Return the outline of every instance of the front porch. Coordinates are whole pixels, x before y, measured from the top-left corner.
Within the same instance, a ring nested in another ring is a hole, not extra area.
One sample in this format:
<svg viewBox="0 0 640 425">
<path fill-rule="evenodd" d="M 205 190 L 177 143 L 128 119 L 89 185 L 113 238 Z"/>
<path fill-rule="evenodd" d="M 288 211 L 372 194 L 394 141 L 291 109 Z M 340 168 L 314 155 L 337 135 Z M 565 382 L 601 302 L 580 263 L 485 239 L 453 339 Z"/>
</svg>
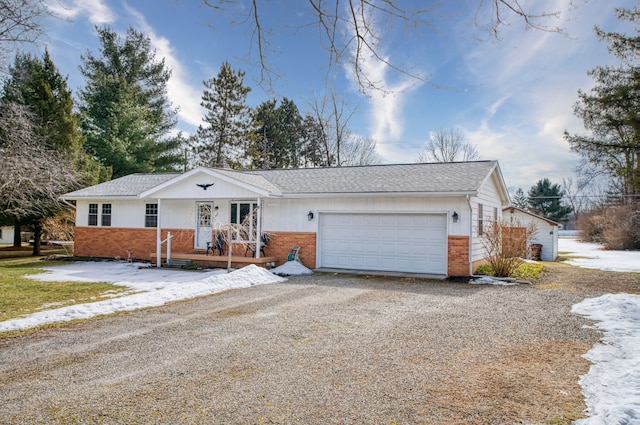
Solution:
<svg viewBox="0 0 640 425">
<path fill-rule="evenodd" d="M 202 252 L 192 252 L 188 253 L 182 252 L 171 252 L 170 258 L 172 259 L 189 260 L 202 266 L 209 267 L 215 267 L 226 268 L 228 264 L 228 256 L 224 255 L 207 255 Z M 231 268 L 240 268 L 248 265 L 253 264 L 266 268 L 274 267 L 278 259 L 274 256 L 267 256 L 258 258 L 233 255 L 231 258 Z M 157 253 L 150 253 L 150 258 L 154 265 L 157 261 Z M 166 253 L 162 253 L 161 260 L 166 262 Z"/>
</svg>

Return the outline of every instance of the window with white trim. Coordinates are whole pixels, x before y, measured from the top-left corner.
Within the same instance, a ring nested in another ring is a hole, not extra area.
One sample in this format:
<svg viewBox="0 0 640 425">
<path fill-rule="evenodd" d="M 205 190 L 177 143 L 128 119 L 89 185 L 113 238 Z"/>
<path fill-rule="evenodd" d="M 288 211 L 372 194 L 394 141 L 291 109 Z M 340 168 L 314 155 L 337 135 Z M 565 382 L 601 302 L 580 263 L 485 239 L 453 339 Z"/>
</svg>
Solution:
<svg viewBox="0 0 640 425">
<path fill-rule="evenodd" d="M 236 233 L 235 238 L 236 240 L 251 241 L 255 241 L 255 236 L 257 225 L 257 214 L 253 212 L 257 210 L 257 203 L 241 202 L 232 202 L 230 205 L 230 212 L 231 210 L 230 221 L 231 224 L 243 224 L 248 226 L 248 235 L 246 231 Z M 252 216 L 252 220 L 248 218 Z"/>
<path fill-rule="evenodd" d="M 483 206 L 482 204 L 478 204 L 478 234 L 479 236 L 483 235 L 483 223 L 484 219 L 483 214 Z"/>
<path fill-rule="evenodd" d="M 157 227 L 158 217 L 158 203 L 154 204 L 146 204 L 145 209 L 145 227 Z"/>
<path fill-rule="evenodd" d="M 91 203 L 89 204 L 88 217 L 88 226 L 97 226 L 98 224 L 98 204 L 96 203 Z"/>
<path fill-rule="evenodd" d="M 111 226 L 111 220 L 112 208 L 111 204 L 102 204 L 101 225 L 102 226 Z"/>
</svg>

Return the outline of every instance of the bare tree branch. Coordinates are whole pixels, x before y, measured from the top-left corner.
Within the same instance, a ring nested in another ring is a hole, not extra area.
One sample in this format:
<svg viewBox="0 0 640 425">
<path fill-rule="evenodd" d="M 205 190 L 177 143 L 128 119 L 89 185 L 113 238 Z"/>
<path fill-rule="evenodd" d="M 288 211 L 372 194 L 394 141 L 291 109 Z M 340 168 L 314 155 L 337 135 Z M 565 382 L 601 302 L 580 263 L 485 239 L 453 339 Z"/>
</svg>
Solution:
<svg viewBox="0 0 640 425">
<path fill-rule="evenodd" d="M 480 159 L 480 155 L 476 147 L 468 142 L 460 132 L 454 129 L 440 129 L 430 133 L 429 138 L 424 147 L 424 151 L 418 154 L 418 162 L 443 162 L 470 161 Z"/>
<path fill-rule="evenodd" d="M 328 83 L 345 66 L 350 67 L 355 81 L 361 92 L 366 93 L 372 90 L 390 90 L 379 81 L 374 81 L 368 71 L 366 62 L 381 64 L 399 74 L 416 81 L 430 84 L 439 88 L 443 88 L 430 80 L 428 76 L 414 71 L 390 59 L 385 53 L 384 42 L 390 27 L 397 25 L 416 31 L 425 26 L 430 26 L 435 18 L 440 18 L 436 13 L 442 2 L 438 0 L 430 0 L 420 3 L 421 7 L 406 6 L 402 0 L 308 0 L 308 12 L 314 18 L 311 22 L 294 27 L 298 29 L 316 27 L 319 32 L 319 43 L 327 53 L 327 79 Z M 564 29 L 548 24 L 549 20 L 559 18 L 560 11 L 534 12 L 521 4 L 523 0 L 478 0 L 474 22 L 476 26 L 485 30 L 495 39 L 500 40 L 500 29 L 511 24 L 511 16 L 523 22 L 526 29 L 563 33 Z M 260 68 L 260 86 L 272 92 L 272 84 L 277 74 L 267 61 L 273 53 L 269 41 L 270 31 L 263 26 L 264 16 L 260 15 L 266 7 L 272 8 L 277 7 L 265 0 L 251 0 L 250 7 L 245 9 L 238 0 L 202 0 L 217 13 L 241 12 L 245 17 L 241 21 L 241 25 L 250 25 L 253 34 L 252 41 L 257 50 L 257 61 Z M 489 8 L 491 12 L 486 24 L 482 15 Z M 282 8 L 288 7 L 286 2 L 282 2 Z M 282 28 L 293 28 L 283 23 Z M 573 0 L 566 0 L 571 6 Z"/>
<path fill-rule="evenodd" d="M 14 51 L 14 45 L 31 43 L 35 42 L 45 33 L 42 20 L 50 15 L 50 12 L 41 0 L 0 0 L 0 69 L 5 69 L 5 61 L 7 53 Z"/>
</svg>

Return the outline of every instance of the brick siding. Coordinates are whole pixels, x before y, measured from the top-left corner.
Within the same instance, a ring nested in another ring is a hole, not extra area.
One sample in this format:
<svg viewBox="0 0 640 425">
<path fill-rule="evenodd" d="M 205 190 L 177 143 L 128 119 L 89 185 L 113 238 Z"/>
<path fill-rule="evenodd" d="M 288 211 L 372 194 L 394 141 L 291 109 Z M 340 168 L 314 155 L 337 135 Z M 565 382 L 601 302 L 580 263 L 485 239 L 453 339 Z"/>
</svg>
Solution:
<svg viewBox="0 0 640 425">
<path fill-rule="evenodd" d="M 270 256 L 274 256 L 278 258 L 278 265 L 285 263 L 288 255 L 294 246 L 300 246 L 299 258 L 302 264 L 308 268 L 312 269 L 316 268 L 316 233 L 312 232 L 273 232 L 269 243 L 265 250 L 265 255 Z"/>
<path fill-rule="evenodd" d="M 76 227 L 74 250 L 76 256 L 81 256 L 103 258 L 127 258 L 130 251 L 133 259 L 149 260 L 149 255 L 156 252 L 156 236 L 157 232 L 155 228 L 144 229 L 100 227 Z M 316 234 L 311 232 L 269 232 L 271 238 L 265 249 L 265 256 L 276 256 L 278 265 L 285 263 L 288 255 L 294 246 L 300 246 L 300 260 L 307 267 L 312 269 L 316 267 Z M 162 229 L 162 240 L 166 238 L 169 230 L 172 234 L 172 252 L 194 253 L 194 231 L 186 229 Z M 234 255 L 244 256 L 245 247 L 236 244 L 234 248 Z M 166 252 L 166 244 L 162 250 Z"/>
<path fill-rule="evenodd" d="M 133 259 L 149 261 L 149 254 L 156 251 L 156 240 L 157 230 L 153 228 L 138 229 L 126 228 L 96 227 L 76 227 L 74 238 L 74 255 L 79 256 L 106 258 L 128 258 L 130 252 Z M 166 239 L 168 231 L 172 233 L 172 250 L 179 252 L 193 252 L 194 230 L 177 229 L 162 229 L 162 239 Z M 164 251 L 167 246 L 162 246 Z"/>
<path fill-rule="evenodd" d="M 469 276 L 469 238 L 466 236 L 448 236 L 448 265 L 447 272 L 448 276 Z"/>
</svg>

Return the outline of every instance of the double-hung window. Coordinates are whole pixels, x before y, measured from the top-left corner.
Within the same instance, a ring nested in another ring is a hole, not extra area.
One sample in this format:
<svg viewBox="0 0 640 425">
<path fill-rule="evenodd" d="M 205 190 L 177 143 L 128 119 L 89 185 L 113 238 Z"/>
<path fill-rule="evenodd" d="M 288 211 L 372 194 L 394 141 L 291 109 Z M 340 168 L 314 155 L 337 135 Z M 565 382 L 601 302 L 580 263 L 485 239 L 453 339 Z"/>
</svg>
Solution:
<svg viewBox="0 0 640 425">
<path fill-rule="evenodd" d="M 478 204 L 478 234 L 479 236 L 483 235 L 483 225 L 484 219 L 483 206 L 482 204 Z"/>
<path fill-rule="evenodd" d="M 111 204 L 102 204 L 101 225 L 102 226 L 111 226 L 111 220 L 112 208 Z"/>
<path fill-rule="evenodd" d="M 158 204 L 146 204 L 145 211 L 145 227 L 157 227 L 158 213 Z"/>
<path fill-rule="evenodd" d="M 88 218 L 88 225 L 91 226 L 97 226 L 98 224 L 98 204 L 96 203 L 90 203 L 89 205 Z"/>
</svg>

